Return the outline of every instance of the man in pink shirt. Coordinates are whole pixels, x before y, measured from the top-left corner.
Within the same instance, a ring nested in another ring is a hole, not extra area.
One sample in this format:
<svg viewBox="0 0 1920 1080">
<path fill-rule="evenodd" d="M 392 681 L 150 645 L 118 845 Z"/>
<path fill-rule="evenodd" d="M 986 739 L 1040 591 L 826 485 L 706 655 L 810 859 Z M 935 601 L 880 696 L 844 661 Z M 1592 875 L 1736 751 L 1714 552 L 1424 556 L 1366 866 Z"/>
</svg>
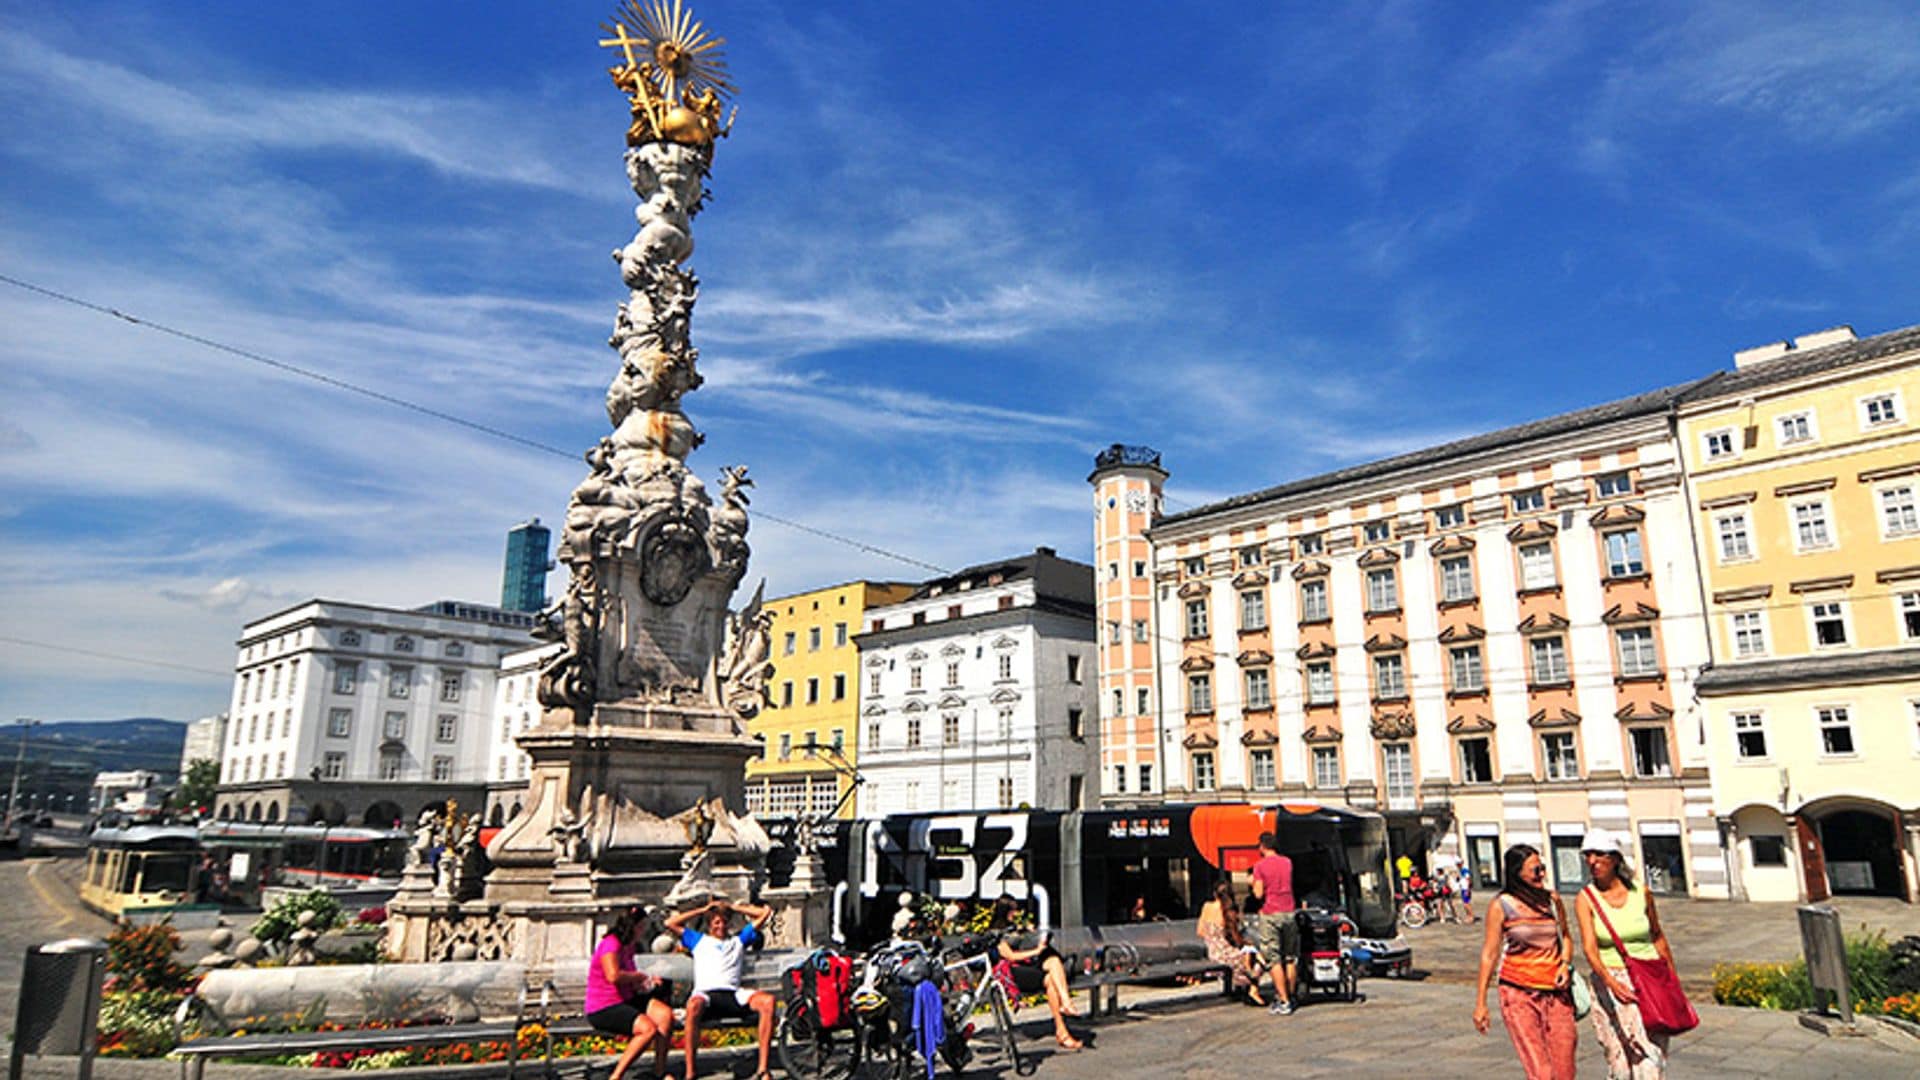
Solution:
<svg viewBox="0 0 1920 1080">
<path fill-rule="evenodd" d="M 1277 852 L 1277 839 L 1272 832 L 1264 832 L 1258 840 L 1261 856 L 1251 870 L 1251 893 L 1260 903 L 1254 926 L 1256 947 L 1269 967 L 1275 990 L 1275 998 L 1268 1010 L 1275 1015 L 1286 1015 L 1292 1012 L 1291 999 L 1296 979 L 1298 934 L 1294 913 L 1296 906 L 1292 885 L 1292 860 Z"/>
</svg>

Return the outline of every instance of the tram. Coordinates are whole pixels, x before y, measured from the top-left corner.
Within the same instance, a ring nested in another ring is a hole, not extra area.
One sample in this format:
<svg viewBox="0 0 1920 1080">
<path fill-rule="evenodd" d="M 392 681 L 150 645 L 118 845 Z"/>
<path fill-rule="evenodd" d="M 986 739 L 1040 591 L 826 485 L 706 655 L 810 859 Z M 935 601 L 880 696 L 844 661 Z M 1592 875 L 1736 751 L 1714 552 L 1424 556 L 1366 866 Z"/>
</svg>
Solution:
<svg viewBox="0 0 1920 1080">
<path fill-rule="evenodd" d="M 342 889 L 358 889 L 383 883 L 398 884 L 409 836 L 405 831 L 343 826 L 293 825 L 218 821 L 202 823 L 197 835 L 201 846 L 221 873 L 225 899 L 258 904 L 262 888 L 272 885 L 303 885 Z"/>
<path fill-rule="evenodd" d="M 820 840 L 829 880 L 837 880 L 833 915 L 843 937 L 857 944 L 886 938 L 901 894 L 910 892 L 949 901 L 988 902 L 1007 895 L 1028 903 L 1042 925 L 1076 937 L 1081 930 L 1106 931 L 1132 923 L 1162 924 L 1173 940 L 1190 936 L 1200 908 L 1221 878 L 1236 874 L 1241 897 L 1246 896 L 1246 872 L 1257 859 L 1259 834 L 1271 831 L 1293 863 L 1294 891 L 1300 905 L 1344 914 L 1365 939 L 1392 939 L 1396 931 L 1385 819 L 1376 814 L 1315 804 L 1241 804 L 1172 805 L 1130 810 L 1076 811 L 995 811 L 896 815 L 872 821 L 837 822 Z"/>
<path fill-rule="evenodd" d="M 81 901 L 91 908 L 114 919 L 169 915 L 199 908 L 201 850 L 197 831 L 189 826 L 136 826 L 96 829 L 89 838 L 86 871 L 79 890 Z"/>
</svg>

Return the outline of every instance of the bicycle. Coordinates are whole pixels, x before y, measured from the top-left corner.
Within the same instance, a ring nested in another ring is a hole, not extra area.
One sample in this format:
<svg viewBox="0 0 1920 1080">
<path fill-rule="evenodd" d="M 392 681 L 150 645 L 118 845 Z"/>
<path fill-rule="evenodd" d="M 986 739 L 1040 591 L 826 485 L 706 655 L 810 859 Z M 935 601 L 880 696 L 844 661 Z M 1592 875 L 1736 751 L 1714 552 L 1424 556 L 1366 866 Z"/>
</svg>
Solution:
<svg viewBox="0 0 1920 1080">
<path fill-rule="evenodd" d="M 1025 1075 L 1013 1028 L 1011 1005 L 1004 986 L 994 974 L 991 953 L 983 953 L 946 964 L 944 968 L 950 998 L 943 994 L 948 1035 L 941 1048 L 941 1056 L 956 1073 L 962 1073 L 975 1056 L 972 1044 L 980 1030 L 973 1017 L 983 1007 L 993 1016 L 993 1030 L 989 1044 L 994 1056 L 984 1059 L 988 1064 L 1008 1069 L 1015 1075 Z"/>
</svg>

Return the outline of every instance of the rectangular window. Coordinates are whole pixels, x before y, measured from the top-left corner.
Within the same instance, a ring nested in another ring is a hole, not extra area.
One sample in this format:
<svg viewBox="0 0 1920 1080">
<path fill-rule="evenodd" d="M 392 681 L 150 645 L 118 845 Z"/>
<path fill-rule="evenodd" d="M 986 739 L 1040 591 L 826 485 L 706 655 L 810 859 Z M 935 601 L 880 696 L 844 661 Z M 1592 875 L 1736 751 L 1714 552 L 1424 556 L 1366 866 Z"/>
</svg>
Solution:
<svg viewBox="0 0 1920 1080">
<path fill-rule="evenodd" d="M 1363 527 L 1365 542 L 1369 544 L 1384 543 L 1392 537 L 1389 523 L 1384 521 L 1367 522 Z"/>
<path fill-rule="evenodd" d="M 1013 736 L 1013 730 L 1014 710 L 1010 708 L 1004 708 L 999 711 L 997 718 L 997 732 L 999 741 L 1003 743 L 1010 742 Z"/>
<path fill-rule="evenodd" d="M 1893 393 L 1883 393 L 1861 400 L 1861 408 L 1865 426 L 1871 427 L 1895 423 L 1900 419 L 1897 395 Z"/>
<path fill-rule="evenodd" d="M 1198 577 L 1205 574 L 1205 560 L 1201 557 L 1190 557 L 1184 560 L 1183 568 L 1186 577 Z"/>
<path fill-rule="evenodd" d="M 1529 640 L 1532 682 L 1536 685 L 1552 685 L 1565 683 L 1570 679 L 1564 638 L 1557 636 L 1534 637 Z"/>
<path fill-rule="evenodd" d="M 390 711 L 385 714 L 382 732 L 384 739 L 404 741 L 406 737 L 407 717 L 406 712 Z"/>
<path fill-rule="evenodd" d="M 1143 619 L 1135 619 L 1132 623 L 1132 637 L 1134 642 L 1143 643 L 1149 640 L 1148 622 Z"/>
<path fill-rule="evenodd" d="M 1386 612 L 1398 609 L 1397 576 L 1392 568 L 1369 570 L 1366 576 L 1367 600 L 1367 611 L 1372 612 Z"/>
<path fill-rule="evenodd" d="M 346 754 L 342 752 L 335 752 L 331 751 L 324 753 L 322 761 L 322 778 L 329 780 L 339 780 L 344 778 L 346 770 Z"/>
<path fill-rule="evenodd" d="M 1778 444 L 1783 447 L 1812 441 L 1814 439 L 1811 412 L 1802 411 L 1779 417 L 1776 421 Z"/>
<path fill-rule="evenodd" d="M 1322 579 L 1303 581 L 1300 587 L 1300 621 L 1305 622 L 1326 621 L 1329 617 L 1327 582 Z"/>
<path fill-rule="evenodd" d="M 1136 690 L 1137 704 L 1137 715 L 1145 716 L 1151 714 L 1151 696 L 1149 688 L 1141 687 Z"/>
<path fill-rule="evenodd" d="M 1463 693 L 1479 692 L 1485 690 L 1484 671 L 1480 647 L 1475 645 L 1450 648 L 1449 655 L 1453 691 Z"/>
<path fill-rule="evenodd" d="M 1545 506 L 1544 489 L 1535 488 L 1516 492 L 1511 497 L 1511 504 L 1513 512 L 1517 514 L 1526 513 L 1542 510 Z"/>
<path fill-rule="evenodd" d="M 1149 763 L 1138 764 L 1138 790 L 1143 793 L 1151 793 L 1153 785 L 1153 766 Z"/>
<path fill-rule="evenodd" d="M 1274 751 L 1270 748 L 1262 748 L 1251 751 L 1249 759 L 1252 786 L 1257 790 L 1270 791 L 1277 787 L 1274 760 Z"/>
<path fill-rule="evenodd" d="M 1724 563 L 1743 561 L 1751 558 L 1753 554 L 1747 517 L 1743 511 L 1719 516 L 1716 520 L 1716 529 L 1719 546 L 1720 561 Z"/>
<path fill-rule="evenodd" d="M 1114 688 L 1111 692 L 1111 708 L 1108 716 L 1117 717 L 1124 715 L 1124 690 L 1120 688 Z"/>
<path fill-rule="evenodd" d="M 822 627 L 812 627 L 808 629 L 808 652 L 815 652 L 820 649 L 822 641 Z"/>
<path fill-rule="evenodd" d="M 909 666 L 909 690 L 919 690 L 923 689 L 923 676 L 922 667 L 918 664 Z"/>
<path fill-rule="evenodd" d="M 1258 589 L 1239 593 L 1240 605 L 1240 629 L 1244 631 L 1254 631 L 1265 629 L 1267 624 L 1263 592 Z"/>
<path fill-rule="evenodd" d="M 1435 511 L 1435 524 L 1437 529 L 1448 529 L 1462 526 L 1465 522 L 1465 515 L 1463 507 L 1457 504 L 1440 508 Z"/>
<path fill-rule="evenodd" d="M 1115 645 L 1122 643 L 1122 623 L 1118 620 L 1107 620 L 1107 643 Z"/>
<path fill-rule="evenodd" d="M 1320 534 L 1301 537 L 1298 542 L 1299 554 L 1303 557 L 1321 555 L 1324 551 L 1324 539 Z"/>
<path fill-rule="evenodd" d="M 1737 757 L 1742 760 L 1759 760 L 1768 758 L 1768 746 L 1762 714 L 1757 713 L 1734 713 L 1731 718 L 1736 742 Z"/>
<path fill-rule="evenodd" d="M 452 673 L 443 673 L 441 678 L 440 695 L 441 702 L 459 702 L 462 689 L 462 675 L 456 671 Z"/>
<path fill-rule="evenodd" d="M 1272 707 L 1270 676 L 1266 669 L 1252 669 L 1245 672 L 1246 709 L 1265 709 Z"/>
<path fill-rule="evenodd" d="M 1920 511 L 1916 510 L 1915 490 L 1911 484 L 1883 488 L 1879 492 L 1884 532 L 1890 538 L 1920 534 Z"/>
<path fill-rule="evenodd" d="M 1067 711 L 1067 730 L 1069 738 L 1076 740 L 1083 740 L 1085 736 L 1084 716 L 1083 709 L 1079 706 L 1070 706 Z"/>
<path fill-rule="evenodd" d="M 790 680 L 782 682 L 782 689 L 780 707 L 785 708 L 789 708 L 793 707 L 794 699 L 794 683 Z"/>
<path fill-rule="evenodd" d="M 1465 554 L 1442 559 L 1440 563 L 1442 582 L 1442 600 L 1446 602 L 1473 600 L 1474 590 L 1471 558 Z"/>
<path fill-rule="evenodd" d="M 1814 630 L 1815 641 L 1818 646 L 1842 646 L 1847 643 L 1848 637 L 1843 603 L 1838 602 L 1816 602 L 1811 605 L 1811 614 Z"/>
<path fill-rule="evenodd" d="M 1771 866 L 1783 867 L 1787 866 L 1785 836 L 1777 834 L 1757 834 L 1749 837 L 1754 867 Z"/>
<path fill-rule="evenodd" d="M 439 714 L 436 718 L 435 738 L 437 742 L 450 743 L 456 740 L 458 728 L 458 714 Z"/>
<path fill-rule="evenodd" d="M 1067 681 L 1072 684 L 1078 684 L 1082 682 L 1082 657 L 1075 655 L 1067 655 L 1066 660 Z"/>
<path fill-rule="evenodd" d="M 998 656 L 998 679 L 1003 681 L 1013 679 L 1013 656 L 1008 653 L 1003 653 Z"/>
<path fill-rule="evenodd" d="M 1821 737 L 1822 753 L 1833 756 L 1850 755 L 1856 752 L 1848 708 L 1843 706 L 1816 708 L 1816 718 Z"/>
<path fill-rule="evenodd" d="M 1705 433 L 1703 437 L 1705 454 L 1708 461 L 1717 461 L 1733 457 L 1736 452 L 1733 431 L 1729 429 L 1721 429 Z"/>
<path fill-rule="evenodd" d="M 1920 639 L 1920 592 L 1902 593 L 1898 598 L 1900 624 L 1903 637 L 1909 641 Z"/>
<path fill-rule="evenodd" d="M 388 695 L 393 698 L 409 698 L 412 671 L 411 667 L 396 667 L 390 668 L 388 684 Z"/>
<path fill-rule="evenodd" d="M 806 682 L 806 704 L 813 705 L 819 703 L 820 689 L 820 681 L 818 677 L 809 677 Z"/>
<path fill-rule="evenodd" d="M 1204 598 L 1187 601 L 1185 608 L 1185 625 L 1187 638 L 1197 638 L 1206 637 L 1209 632 L 1207 606 Z"/>
<path fill-rule="evenodd" d="M 1666 729 L 1658 727 L 1638 727 L 1630 729 L 1630 735 L 1635 775 L 1643 778 L 1666 777 L 1671 776 Z"/>
<path fill-rule="evenodd" d="M 998 779 L 997 786 L 998 803 L 1001 808 L 1012 808 L 1014 804 L 1014 783 L 1011 777 L 1002 777 Z"/>
<path fill-rule="evenodd" d="M 960 742 L 960 717 L 956 715 L 945 715 L 942 720 L 943 738 L 944 744 L 948 746 L 957 746 Z"/>
<path fill-rule="evenodd" d="M 1493 774 L 1489 739 L 1485 737 L 1461 738 L 1458 743 L 1460 758 L 1462 783 L 1493 783 Z"/>
<path fill-rule="evenodd" d="M 1568 732 L 1552 732 L 1541 735 L 1541 745 L 1547 780 L 1572 780 L 1578 778 L 1579 770 L 1577 751 L 1573 734 Z"/>
<path fill-rule="evenodd" d="M 1208 713 L 1212 711 L 1213 705 L 1210 674 L 1205 673 L 1196 673 L 1188 676 L 1188 711 L 1194 713 Z"/>
<path fill-rule="evenodd" d="M 1645 572 L 1640 535 L 1638 529 L 1629 529 L 1602 534 L 1607 558 L 1608 576 L 1614 578 L 1638 575 Z"/>
<path fill-rule="evenodd" d="M 844 622 L 835 623 L 835 640 L 834 644 L 836 648 L 848 645 L 848 624 Z"/>
<path fill-rule="evenodd" d="M 792 631 L 784 632 L 783 639 L 783 655 L 792 655 L 796 652 L 797 642 L 797 637 L 796 632 Z"/>
<path fill-rule="evenodd" d="M 1553 587 L 1557 582 L 1552 545 L 1550 541 L 1521 545 L 1518 550 L 1521 567 L 1521 588 L 1527 590 Z"/>
<path fill-rule="evenodd" d="M 1262 564 L 1262 556 L 1260 550 L 1257 546 L 1249 546 L 1239 550 L 1239 565 L 1243 568 L 1257 567 Z"/>
<path fill-rule="evenodd" d="M 1748 658 L 1764 656 L 1767 652 L 1762 614 L 1758 611 L 1733 613 L 1731 617 L 1735 654 L 1737 658 Z"/>
<path fill-rule="evenodd" d="M 1214 756 L 1211 751 L 1197 751 L 1192 754 L 1192 777 L 1194 790 L 1204 792 L 1215 790 Z"/>
<path fill-rule="evenodd" d="M 334 675 L 334 692 L 342 694 L 351 694 L 356 691 L 360 664 L 356 661 L 340 661 L 335 664 Z"/>
<path fill-rule="evenodd" d="M 1307 691 L 1307 703 L 1311 705 L 1320 705 L 1335 702 L 1335 690 L 1332 664 L 1328 662 L 1311 662 L 1306 665 Z"/>
<path fill-rule="evenodd" d="M 1828 522 L 1826 504 L 1821 499 L 1792 504 L 1791 511 L 1794 524 L 1796 547 L 1799 551 L 1824 549 L 1831 546 L 1832 540 Z"/>
<path fill-rule="evenodd" d="M 329 711 L 327 733 L 329 737 L 346 737 L 350 735 L 351 727 L 352 710 L 336 708 Z"/>
<path fill-rule="evenodd" d="M 881 692 L 881 672 L 876 670 L 869 673 L 869 687 L 868 694 L 878 696 Z"/>
<path fill-rule="evenodd" d="M 830 745 L 834 752 L 843 752 L 845 748 L 845 734 L 844 729 L 836 728 L 831 730 Z"/>
<path fill-rule="evenodd" d="M 1127 772 L 1125 764 L 1117 764 L 1112 766 L 1113 793 L 1118 794 L 1126 793 Z"/>
<path fill-rule="evenodd" d="M 918 749 L 922 744 L 922 722 L 918 716 L 912 716 L 907 719 L 906 732 L 906 746 L 910 749 Z"/>
<path fill-rule="evenodd" d="M 1659 670 L 1652 628 L 1643 626 L 1618 629 L 1615 633 L 1616 647 L 1620 675 L 1627 677 L 1658 674 Z"/>
<path fill-rule="evenodd" d="M 1598 476 L 1595 481 L 1596 496 L 1600 499 L 1614 498 L 1632 494 L 1634 489 L 1630 472 L 1620 471 Z"/>
<path fill-rule="evenodd" d="M 1406 694 L 1403 658 L 1397 654 L 1375 655 L 1373 662 L 1375 680 L 1374 695 L 1375 699 L 1391 699 L 1404 698 Z"/>
<path fill-rule="evenodd" d="M 276 700 L 280 695 L 280 680 L 282 667 L 278 663 L 271 668 L 271 687 L 268 696 Z"/>
<path fill-rule="evenodd" d="M 866 750 L 880 750 L 881 738 L 881 724 L 877 721 L 869 721 L 866 732 Z"/>
<path fill-rule="evenodd" d="M 837 673 L 832 676 L 832 701 L 839 701 L 844 700 L 846 696 L 846 689 L 847 677 L 845 673 Z"/>
<path fill-rule="evenodd" d="M 453 777 L 453 758 L 449 756 L 436 756 L 432 759 L 431 776 L 433 781 L 442 783 L 451 781 Z"/>
<path fill-rule="evenodd" d="M 1392 810 L 1413 809 L 1415 801 L 1415 787 L 1411 748 L 1408 743 L 1386 743 L 1381 747 L 1388 808 Z"/>
<path fill-rule="evenodd" d="M 1341 786 L 1339 759 L 1339 752 L 1337 746 L 1315 746 L 1312 751 L 1314 785 L 1316 789 L 1327 790 L 1336 789 Z"/>
<path fill-rule="evenodd" d="M 1144 560 L 1134 560 L 1132 564 L 1132 576 L 1135 578 L 1143 578 L 1147 576 L 1147 562 Z"/>
</svg>

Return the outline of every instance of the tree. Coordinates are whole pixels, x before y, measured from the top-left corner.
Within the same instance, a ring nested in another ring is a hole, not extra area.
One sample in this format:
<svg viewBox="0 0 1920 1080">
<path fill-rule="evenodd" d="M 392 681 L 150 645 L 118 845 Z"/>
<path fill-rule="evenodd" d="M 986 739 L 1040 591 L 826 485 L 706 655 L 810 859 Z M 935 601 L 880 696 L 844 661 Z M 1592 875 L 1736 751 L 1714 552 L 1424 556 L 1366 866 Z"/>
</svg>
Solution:
<svg viewBox="0 0 1920 1080">
<path fill-rule="evenodd" d="M 205 811 L 210 809 L 219 780 L 219 763 L 213 759 L 194 759 L 190 762 L 171 800 L 175 808 L 190 811 Z"/>
</svg>

